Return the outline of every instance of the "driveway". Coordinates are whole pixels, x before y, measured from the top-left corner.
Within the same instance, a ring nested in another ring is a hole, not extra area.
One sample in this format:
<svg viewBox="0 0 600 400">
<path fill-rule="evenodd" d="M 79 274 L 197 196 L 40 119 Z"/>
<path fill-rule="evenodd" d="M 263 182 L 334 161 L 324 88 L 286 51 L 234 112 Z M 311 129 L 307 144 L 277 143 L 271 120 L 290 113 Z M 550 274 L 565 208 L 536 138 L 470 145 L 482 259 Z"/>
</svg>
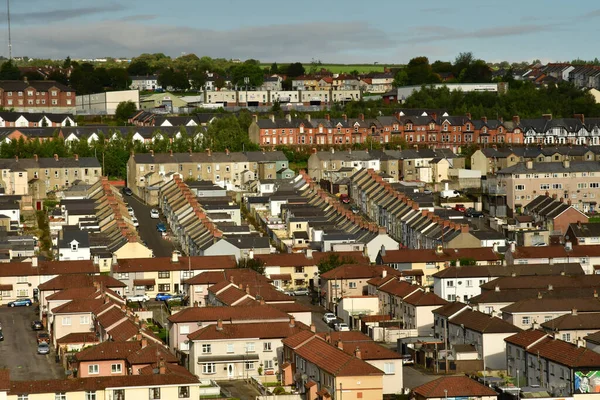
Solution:
<svg viewBox="0 0 600 400">
<path fill-rule="evenodd" d="M 158 222 L 162 222 L 166 224 L 163 218 L 159 220 L 150 218 L 150 212 L 153 207 L 146 205 L 134 196 L 124 196 L 125 201 L 133 208 L 135 216 L 138 220 L 139 224 L 138 230 L 142 239 L 146 242 L 148 247 L 153 250 L 155 257 L 170 257 L 175 247 L 172 242 L 164 239 L 161 234 L 157 231 L 156 226 Z"/>
<path fill-rule="evenodd" d="M 243 380 L 233 380 L 231 381 L 217 381 L 217 384 L 222 388 L 222 393 L 229 397 L 237 398 L 241 400 L 255 400 L 257 396 L 260 396 L 260 392 L 252 385 L 247 383 Z"/>
<path fill-rule="evenodd" d="M 441 375 L 426 374 L 415 368 L 413 366 L 405 365 L 403 368 L 403 387 L 412 389 L 429 382 L 433 380 L 438 379 Z"/>
<path fill-rule="evenodd" d="M 35 307 L 19 307 L 11 308 L 4 306 L 0 308 L 0 322 L 5 339 L 0 344 L 0 368 L 9 368 L 11 380 L 31 380 L 58 379 L 67 378 L 61 364 L 55 363 L 55 353 L 53 348 L 49 355 L 37 355 L 37 347 L 36 332 L 32 330 L 30 325 L 33 320 L 38 319 L 35 314 Z"/>
</svg>

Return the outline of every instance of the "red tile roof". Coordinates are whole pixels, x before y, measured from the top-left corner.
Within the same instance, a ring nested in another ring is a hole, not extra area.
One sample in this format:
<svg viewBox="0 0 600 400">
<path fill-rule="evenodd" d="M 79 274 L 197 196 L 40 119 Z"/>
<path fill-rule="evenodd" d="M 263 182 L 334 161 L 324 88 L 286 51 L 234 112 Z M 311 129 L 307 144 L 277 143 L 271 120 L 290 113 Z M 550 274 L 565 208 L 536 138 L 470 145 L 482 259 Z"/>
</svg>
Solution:
<svg viewBox="0 0 600 400">
<path fill-rule="evenodd" d="M 567 251 L 564 246 L 521 247 L 517 247 L 515 251 L 512 255 L 514 260 L 521 259 L 534 259 L 539 258 L 543 259 L 552 258 L 571 258 L 574 260 L 584 257 L 596 257 L 600 256 L 600 245 L 574 245 L 570 251 Z"/>
<path fill-rule="evenodd" d="M 492 396 L 496 397 L 497 393 L 491 388 L 465 376 L 450 376 L 436 379 L 420 386 L 414 388 L 413 392 L 420 396 L 427 398 L 473 397 Z"/>
<path fill-rule="evenodd" d="M 376 360 L 390 360 L 402 358 L 402 355 L 379 344 L 373 341 L 363 341 L 359 342 L 343 341 L 342 339 L 343 346 L 343 350 L 350 355 L 354 355 L 357 349 L 360 351 L 360 358 L 365 361 Z"/>
<path fill-rule="evenodd" d="M 443 249 L 442 254 L 433 249 L 413 249 L 387 250 L 385 255 L 381 257 L 384 264 L 397 263 L 413 263 L 438 262 L 455 261 L 456 259 L 463 258 L 473 259 L 477 261 L 497 261 L 501 258 L 490 248 L 463 248 L 459 249 Z"/>
<path fill-rule="evenodd" d="M 51 279 L 50 280 L 39 285 L 38 287 L 40 291 L 49 290 L 61 290 L 76 287 L 93 287 L 95 282 L 100 283 L 103 287 L 110 288 L 119 288 L 126 287 L 126 284 L 108 275 L 95 275 L 77 274 L 71 275 L 60 275 Z"/>
<path fill-rule="evenodd" d="M 293 267 L 300 266 L 315 266 L 317 265 L 314 258 L 309 258 L 303 253 L 282 253 L 280 254 L 266 254 L 256 255 L 255 259 L 256 258 L 263 262 L 265 266 Z"/>
<path fill-rule="evenodd" d="M 163 346 L 158 344 L 150 344 L 142 348 L 139 348 L 138 350 L 130 354 L 127 358 L 128 362 L 132 365 L 141 364 L 150 364 L 157 363 L 157 361 L 161 359 L 168 363 L 177 363 L 179 360 Z"/>
<path fill-rule="evenodd" d="M 600 354 L 597 353 L 585 347 L 579 347 L 573 344 L 564 341 L 551 338 L 546 338 L 536 344 L 527 350 L 529 353 L 537 355 L 539 351 L 539 356 L 571 368 L 591 368 L 598 369 L 600 366 Z"/>
<path fill-rule="evenodd" d="M 0 291 L 12 291 L 13 287 L 13 285 L 11 284 L 0 284 Z"/>
<path fill-rule="evenodd" d="M 361 320 L 366 323 L 370 322 L 374 322 L 387 321 L 391 320 L 391 316 L 389 315 L 365 315 L 360 317 Z"/>
<path fill-rule="evenodd" d="M 114 328 L 108 330 L 108 333 L 114 341 L 127 341 L 131 339 L 137 335 L 140 331 L 140 327 L 133 321 L 129 319 L 127 319 L 117 324 Z"/>
<path fill-rule="evenodd" d="M 0 390 L 4 391 L 9 390 L 10 386 L 10 370 L 8 369 L 0 369 Z"/>
<path fill-rule="evenodd" d="M 449 320 L 450 323 L 459 326 L 464 325 L 465 328 L 482 333 L 516 333 L 521 331 L 521 329 L 499 318 L 474 310 L 466 310 Z"/>
<path fill-rule="evenodd" d="M 553 312 L 570 311 L 574 309 L 583 312 L 600 312 L 600 299 L 594 297 L 572 298 L 551 298 L 537 297 L 535 298 L 522 300 L 514 303 L 501 309 L 501 311 L 509 313 L 549 312 Z"/>
<path fill-rule="evenodd" d="M 289 274 L 270 274 L 269 277 L 270 279 L 275 280 L 291 281 L 292 277 L 291 278 L 291 274 L 287 273 Z"/>
<path fill-rule="evenodd" d="M 95 343 L 99 341 L 94 332 L 73 332 L 75 333 L 70 333 L 56 340 L 57 344 L 69 344 L 90 343 Z"/>
<path fill-rule="evenodd" d="M 55 314 L 81 313 L 86 312 L 92 312 L 105 303 L 104 299 L 78 299 L 70 301 L 67 303 L 57 307 L 51 310 Z"/>
<path fill-rule="evenodd" d="M 135 286 L 154 286 L 155 284 L 155 279 L 134 279 L 133 284 Z"/>
<path fill-rule="evenodd" d="M 398 275 L 399 272 L 391 268 L 386 266 L 362 264 L 345 264 L 328 271 L 320 275 L 321 279 L 365 279 L 382 276 L 382 271 L 384 271 L 388 274 Z"/>
<path fill-rule="evenodd" d="M 450 317 L 460 311 L 468 308 L 470 307 L 466 304 L 461 302 L 452 302 L 434 310 L 433 309 L 433 313 L 446 317 Z"/>
<path fill-rule="evenodd" d="M 302 330 L 310 329 L 304 324 L 296 321 L 293 326 L 289 322 L 273 322 L 268 324 L 258 323 L 236 323 L 222 322 L 222 330 L 215 325 L 210 325 L 202 328 L 188 335 L 189 340 L 211 340 L 230 339 L 253 338 L 263 339 L 286 338 L 295 334 Z"/>
<path fill-rule="evenodd" d="M 541 324 L 542 327 L 550 331 L 573 330 L 585 330 L 589 331 L 594 330 L 600 330 L 600 313 L 581 313 L 577 312 L 576 314 L 566 314 Z"/>
<path fill-rule="evenodd" d="M 185 283 L 192 285 L 210 284 L 214 284 L 221 281 L 226 280 L 225 275 L 223 271 L 205 271 L 199 274 L 198 274 L 193 277 L 186 280 Z"/>
<path fill-rule="evenodd" d="M 0 277 L 17 276 L 59 275 L 64 274 L 95 274 L 99 273 L 99 267 L 94 265 L 92 261 L 82 260 L 80 261 L 38 261 L 38 267 L 33 267 L 31 262 L 18 262 L 4 263 L 0 269 Z"/>
<path fill-rule="evenodd" d="M 543 338 L 548 336 L 545 332 L 535 329 L 530 329 L 532 330 L 523 331 L 504 339 L 505 342 L 513 344 L 526 349 L 530 346 L 538 342 Z"/>
<path fill-rule="evenodd" d="M 102 293 L 98 291 L 95 287 L 92 286 L 88 287 L 73 287 L 56 292 L 46 297 L 46 300 L 69 300 L 91 298 L 96 298 L 101 297 Z"/>
<path fill-rule="evenodd" d="M 97 316 L 96 321 L 101 325 L 106 329 L 107 329 L 113 325 L 126 317 L 125 313 L 123 311 L 120 307 L 112 307 L 107 311 Z"/>
<path fill-rule="evenodd" d="M 215 297 L 221 302 L 226 305 L 230 306 L 235 304 L 239 302 L 243 299 L 249 296 L 246 292 L 234 286 L 231 286 L 219 292 Z M 211 287 L 208 290 L 212 292 Z"/>
<path fill-rule="evenodd" d="M 192 322 L 214 322 L 220 320 L 231 320 L 235 321 L 252 320 L 274 320 L 281 319 L 286 322 L 289 318 L 286 313 L 268 305 L 261 305 L 257 305 L 228 307 L 230 306 L 216 307 L 192 307 L 186 308 L 175 314 L 171 315 L 168 319 L 171 323 Z"/>
<path fill-rule="evenodd" d="M 414 306 L 439 306 L 447 304 L 447 301 L 438 296 L 432 292 L 426 292 L 422 290 L 419 290 L 408 296 L 403 299 L 404 302 L 410 304 Z"/>
<path fill-rule="evenodd" d="M 79 361 L 91 361 L 114 360 L 125 360 L 128 356 L 141 348 L 140 342 L 134 341 L 117 342 L 107 341 L 91 347 L 89 347 L 75 354 L 75 358 Z"/>
<path fill-rule="evenodd" d="M 190 261 L 187 257 L 179 257 L 176 263 L 172 262 L 171 257 L 142 258 L 132 259 L 125 259 L 119 260 L 117 265 L 113 266 L 113 273 L 126 273 L 139 272 L 162 271 L 179 271 L 191 269 L 192 270 L 219 270 L 236 268 L 237 264 L 234 256 L 193 256 Z"/>
<path fill-rule="evenodd" d="M 395 279 L 390 279 L 378 287 L 379 291 L 393 295 L 398 297 L 403 298 L 419 290 L 420 286 L 403 280 Z"/>
<path fill-rule="evenodd" d="M 291 303 L 270 303 L 270 306 L 282 311 L 288 313 L 311 312 L 311 308 L 301 303 L 295 301 Z"/>
<path fill-rule="evenodd" d="M 600 287 L 600 275 L 596 274 L 591 275 L 575 276 L 535 276 L 501 277 L 488 282 L 480 286 L 482 290 L 495 290 L 497 286 L 500 290 L 521 289 L 548 289 L 549 287 L 556 288 L 581 288 Z"/>
<path fill-rule="evenodd" d="M 321 369 L 334 376 L 372 376 L 383 375 L 382 371 L 353 355 L 348 354 L 335 346 L 326 342 L 315 334 L 312 339 L 294 348 L 293 351 L 299 356 L 316 365 Z M 287 344 L 284 339 L 284 344 Z"/>
<path fill-rule="evenodd" d="M 334 331 L 330 332 L 321 332 L 316 334 L 323 339 L 327 339 L 328 334 L 332 344 L 339 340 L 343 342 L 354 342 L 373 341 L 370 337 L 360 332 L 356 331 L 342 331 L 340 332 Z"/>
<path fill-rule="evenodd" d="M 177 374 L 132 375 L 109 377 L 102 377 L 71 379 L 41 380 L 23 381 L 11 381 L 8 396 L 16 396 L 20 394 L 29 394 L 52 393 L 93 391 L 102 390 L 108 388 L 131 387 L 142 387 L 168 385 L 189 385 L 198 384 L 198 378 L 194 377 L 189 374 L 185 375 L 179 373 Z"/>
</svg>

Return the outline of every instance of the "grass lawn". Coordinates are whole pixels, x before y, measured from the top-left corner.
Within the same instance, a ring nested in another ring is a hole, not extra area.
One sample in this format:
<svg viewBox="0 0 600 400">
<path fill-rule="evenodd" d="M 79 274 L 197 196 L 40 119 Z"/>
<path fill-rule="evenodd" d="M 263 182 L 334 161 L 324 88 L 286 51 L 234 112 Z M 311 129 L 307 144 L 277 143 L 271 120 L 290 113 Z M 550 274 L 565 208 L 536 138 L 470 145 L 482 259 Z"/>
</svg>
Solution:
<svg viewBox="0 0 600 400">
<path fill-rule="evenodd" d="M 595 217 L 590 217 L 589 219 L 589 223 L 600 223 L 600 216 L 593 216 Z"/>
</svg>

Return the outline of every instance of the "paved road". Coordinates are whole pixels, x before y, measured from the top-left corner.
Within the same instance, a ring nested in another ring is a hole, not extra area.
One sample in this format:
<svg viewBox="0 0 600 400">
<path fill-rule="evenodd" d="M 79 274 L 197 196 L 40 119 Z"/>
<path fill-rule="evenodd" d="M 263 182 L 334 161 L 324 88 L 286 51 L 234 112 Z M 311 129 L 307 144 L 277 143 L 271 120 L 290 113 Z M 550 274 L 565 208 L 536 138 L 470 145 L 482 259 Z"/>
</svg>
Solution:
<svg viewBox="0 0 600 400">
<path fill-rule="evenodd" d="M 311 303 L 311 296 L 296 296 L 295 298 L 297 302 L 302 304 L 312 309 L 312 321 L 315 325 L 317 332 L 328 332 L 332 330 L 322 319 L 323 315 L 326 311 L 323 306 L 316 305 Z"/>
<path fill-rule="evenodd" d="M 403 386 L 406 388 L 413 388 L 429 382 L 436 379 L 440 377 L 439 375 L 435 375 L 425 374 L 420 371 L 414 367 L 405 365 L 403 368 Z"/>
<path fill-rule="evenodd" d="M 34 307 L 19 307 L 11 308 L 4 306 L 0 308 L 0 321 L 5 339 L 0 344 L 0 368 L 9 368 L 11 380 L 28 380 L 59 379 L 66 378 L 63 368 L 55 362 L 55 352 L 51 351 L 49 355 L 37 355 L 37 349 L 36 332 L 32 331 L 30 325 L 32 320 L 36 319 Z"/>
<path fill-rule="evenodd" d="M 175 247 L 170 241 L 164 239 L 158 231 L 157 232 L 156 225 L 159 221 L 159 220 L 150 218 L 150 211 L 153 207 L 146 205 L 134 196 L 124 196 L 125 200 L 134 210 L 135 215 L 140 225 L 138 228 L 141 238 L 146 242 L 148 247 L 152 249 L 155 257 L 167 257 L 171 255 Z M 164 219 L 160 219 L 164 223 Z"/>
</svg>

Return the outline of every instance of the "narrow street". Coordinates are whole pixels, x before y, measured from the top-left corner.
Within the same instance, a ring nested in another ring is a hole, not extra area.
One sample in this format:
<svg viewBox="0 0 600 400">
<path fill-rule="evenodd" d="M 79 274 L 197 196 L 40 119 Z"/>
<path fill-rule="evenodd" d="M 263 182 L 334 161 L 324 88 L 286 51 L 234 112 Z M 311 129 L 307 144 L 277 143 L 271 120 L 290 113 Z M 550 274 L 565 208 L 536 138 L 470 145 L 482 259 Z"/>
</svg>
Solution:
<svg viewBox="0 0 600 400">
<path fill-rule="evenodd" d="M 163 218 L 159 219 L 152 219 L 150 216 L 150 212 L 153 207 L 146 205 L 134 196 L 124 196 L 124 200 L 134 209 L 135 216 L 138 220 L 139 224 L 138 230 L 142 240 L 146 242 L 147 246 L 153 250 L 155 257 L 166 257 L 171 256 L 172 252 L 175 248 L 172 242 L 163 239 L 162 234 L 158 232 L 156 227 L 157 223 L 162 222 L 167 225 Z"/>
</svg>

